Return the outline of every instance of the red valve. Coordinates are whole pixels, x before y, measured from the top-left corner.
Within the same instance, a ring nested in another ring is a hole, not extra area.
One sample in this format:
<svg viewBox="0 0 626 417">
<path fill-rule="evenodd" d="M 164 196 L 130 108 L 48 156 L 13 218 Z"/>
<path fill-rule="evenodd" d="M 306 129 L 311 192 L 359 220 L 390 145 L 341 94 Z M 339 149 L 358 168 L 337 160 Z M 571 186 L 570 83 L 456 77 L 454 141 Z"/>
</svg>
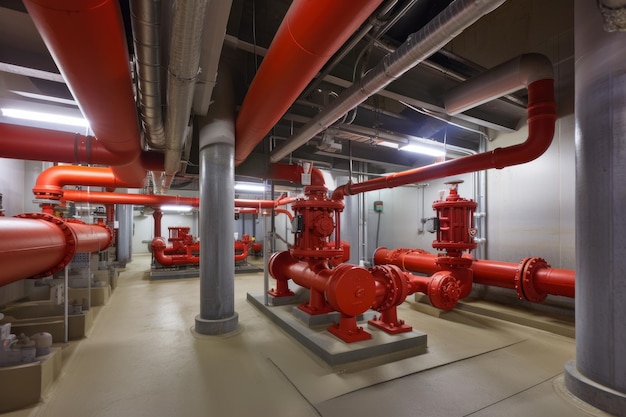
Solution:
<svg viewBox="0 0 626 417">
<path fill-rule="evenodd" d="M 432 245 L 434 248 L 447 251 L 452 256 L 458 256 L 462 251 L 476 249 L 476 245 L 474 238 L 476 232 L 473 215 L 477 205 L 474 201 L 460 197 L 457 190 L 459 184 L 464 181 L 459 180 L 446 182 L 450 186 L 448 196 L 445 200 L 433 202 L 433 209 L 436 211 L 439 222 L 436 238 Z"/>
</svg>

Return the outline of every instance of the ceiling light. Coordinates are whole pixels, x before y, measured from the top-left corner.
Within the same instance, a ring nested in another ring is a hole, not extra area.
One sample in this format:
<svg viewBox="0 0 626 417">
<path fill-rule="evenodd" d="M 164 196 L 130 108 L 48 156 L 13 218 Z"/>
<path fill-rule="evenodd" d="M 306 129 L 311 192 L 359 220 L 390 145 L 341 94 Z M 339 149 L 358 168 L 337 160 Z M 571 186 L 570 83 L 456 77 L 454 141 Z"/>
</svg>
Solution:
<svg viewBox="0 0 626 417">
<path fill-rule="evenodd" d="M 192 211 L 193 207 L 188 205 L 162 205 L 160 209 L 164 212 L 168 211 L 169 212 L 188 212 Z"/>
<path fill-rule="evenodd" d="M 260 192 L 264 192 L 266 187 L 262 184 L 246 183 L 238 183 L 236 184 L 235 185 L 235 190 L 239 191 Z"/>
<path fill-rule="evenodd" d="M 385 140 L 377 142 L 378 147 L 379 146 L 382 146 L 390 148 L 397 149 L 399 148 L 399 144 L 394 142 L 384 141 Z"/>
<path fill-rule="evenodd" d="M 434 148 L 426 145 L 418 144 L 410 144 L 404 146 L 400 148 L 400 150 L 410 152 L 422 154 L 431 156 L 435 157 L 444 156 L 445 154 L 443 150 Z"/>
<path fill-rule="evenodd" d="M 66 125 L 84 127 L 89 127 L 89 123 L 86 119 L 82 118 L 65 116 L 56 114 L 36 112 L 10 108 L 2 108 L 0 110 L 5 117 L 27 120 L 43 122 Z"/>
</svg>

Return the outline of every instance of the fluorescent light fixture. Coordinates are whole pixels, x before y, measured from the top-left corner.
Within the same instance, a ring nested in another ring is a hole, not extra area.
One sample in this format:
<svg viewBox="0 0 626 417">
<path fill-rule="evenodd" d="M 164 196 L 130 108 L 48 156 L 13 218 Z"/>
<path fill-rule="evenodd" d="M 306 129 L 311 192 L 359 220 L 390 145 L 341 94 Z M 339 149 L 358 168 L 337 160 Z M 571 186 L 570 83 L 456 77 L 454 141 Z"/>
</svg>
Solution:
<svg viewBox="0 0 626 417">
<path fill-rule="evenodd" d="M 378 146 L 382 146 L 390 148 L 397 149 L 399 148 L 399 144 L 394 142 L 384 141 L 385 140 L 378 142 L 377 143 Z"/>
<path fill-rule="evenodd" d="M 192 206 L 186 205 L 162 205 L 161 208 L 162 211 L 177 212 L 191 212 L 193 208 Z"/>
<path fill-rule="evenodd" d="M 239 191 L 260 192 L 264 192 L 266 187 L 262 184 L 248 183 L 238 183 L 236 184 L 235 185 L 235 190 Z"/>
<path fill-rule="evenodd" d="M 27 120 L 74 126 L 85 127 L 89 127 L 88 121 L 83 118 L 72 117 L 55 114 L 29 111 L 11 108 L 2 108 L 0 110 L 5 117 Z"/>
<path fill-rule="evenodd" d="M 442 149 L 436 149 L 432 147 L 426 145 L 418 144 L 410 144 L 400 148 L 400 150 L 410 152 L 422 154 L 431 156 L 435 157 L 444 156 L 445 154 Z"/>
</svg>

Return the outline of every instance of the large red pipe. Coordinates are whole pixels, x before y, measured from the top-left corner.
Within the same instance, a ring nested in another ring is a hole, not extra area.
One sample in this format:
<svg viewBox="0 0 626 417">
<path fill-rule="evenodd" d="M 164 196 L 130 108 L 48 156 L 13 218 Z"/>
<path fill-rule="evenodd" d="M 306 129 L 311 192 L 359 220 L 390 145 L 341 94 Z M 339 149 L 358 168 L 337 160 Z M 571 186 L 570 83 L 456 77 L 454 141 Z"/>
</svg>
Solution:
<svg viewBox="0 0 626 417">
<path fill-rule="evenodd" d="M 554 99 L 554 79 L 543 79 L 528 84 L 528 137 L 525 142 L 505 148 L 498 148 L 492 151 L 438 163 L 354 184 L 349 183 L 335 189 L 332 195 L 333 200 L 341 199 L 346 195 L 350 195 L 377 190 L 396 187 L 454 175 L 494 168 L 500 169 L 509 166 L 526 163 L 535 159 L 544 153 L 550 145 L 554 134 L 556 115 L 556 105 Z"/>
<path fill-rule="evenodd" d="M 0 157 L 28 160 L 68 163 L 80 163 L 102 165 L 119 165 L 119 155 L 106 148 L 101 141 L 92 136 L 54 130 L 0 123 Z M 146 170 L 163 171 L 163 154 L 156 152 L 141 152 L 141 164 Z"/>
<path fill-rule="evenodd" d="M 275 36 L 261 65 L 246 94 L 236 121 L 235 164 L 241 164 L 263 138 L 283 115 L 322 67 L 372 13 L 381 4 L 382 0 L 364 0 L 356 2 L 329 0 L 297 0 L 292 3 Z"/>
<path fill-rule="evenodd" d="M 575 294 L 575 271 L 564 269 L 551 268 L 546 262 L 539 258 L 525 258 L 519 264 L 486 260 L 473 260 L 470 268 L 475 283 L 504 288 L 515 289 L 520 297 L 532 301 L 542 301 L 546 294 L 562 296 L 573 298 Z M 421 250 L 411 249 L 396 249 L 378 248 L 374 254 L 374 263 L 379 264 L 392 264 L 409 271 L 431 275 L 443 269 L 437 263 L 438 256 Z"/>
<path fill-rule="evenodd" d="M 29 213 L 14 217 L 0 217 L 0 278 L 0 286 L 29 277 L 40 277 L 50 275 L 66 266 L 76 252 L 93 252 L 106 249 L 110 245 L 111 239 L 111 234 L 109 229 L 103 226 L 69 222 L 59 218 L 41 213 Z"/>
<path fill-rule="evenodd" d="M 143 183 L 139 184 L 133 183 L 126 183 L 119 179 L 116 174 L 111 168 L 91 167 L 67 165 L 51 167 L 43 171 L 39 176 L 33 189 L 35 196 L 39 198 L 54 199 L 59 199 L 63 196 L 64 192 L 62 188 L 66 185 L 76 185 L 91 186 L 107 188 L 135 188 L 142 187 Z"/>
<path fill-rule="evenodd" d="M 146 174 L 140 163 L 140 137 L 130 69 L 130 62 L 122 17 L 118 0 L 72 0 L 60 2 L 56 0 L 25 0 L 24 4 L 82 112 L 88 120 L 91 128 L 104 147 L 118 156 L 115 173 L 123 181 L 136 184 L 142 182 Z"/>
<path fill-rule="evenodd" d="M 302 174 L 305 174 L 305 169 L 303 165 L 277 164 L 273 164 L 271 170 L 271 179 L 278 180 L 287 181 L 298 184 L 302 184 Z M 310 185 L 317 186 L 325 186 L 325 180 L 322 173 L 319 169 L 310 166 L 308 174 L 310 174 Z"/>
</svg>

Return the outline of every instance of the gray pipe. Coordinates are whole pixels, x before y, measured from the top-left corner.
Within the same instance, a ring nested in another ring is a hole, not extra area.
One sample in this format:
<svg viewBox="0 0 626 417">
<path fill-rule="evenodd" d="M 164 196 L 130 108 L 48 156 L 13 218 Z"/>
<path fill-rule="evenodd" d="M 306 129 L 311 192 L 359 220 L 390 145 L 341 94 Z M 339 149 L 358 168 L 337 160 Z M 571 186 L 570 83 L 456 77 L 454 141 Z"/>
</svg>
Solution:
<svg viewBox="0 0 626 417">
<path fill-rule="evenodd" d="M 165 175 L 163 187 L 164 191 L 168 189 L 173 177 L 180 168 L 181 157 L 187 132 L 195 85 L 199 70 L 200 53 L 207 0 L 190 0 L 184 1 L 178 0 L 173 3 L 172 34 L 170 45 L 170 56 L 168 70 L 167 107 L 165 126 Z"/>
<path fill-rule="evenodd" d="M 463 30 L 471 25 L 481 17 L 501 5 L 506 0 L 456 0 L 425 26 L 417 32 L 413 34 L 393 53 L 388 55 L 374 68 L 367 73 L 361 80 L 342 92 L 332 103 L 301 129 L 299 133 L 273 151 L 270 156 L 270 162 L 276 163 L 301 146 L 370 96 L 378 92 L 407 71 L 440 49 Z"/>
<path fill-rule="evenodd" d="M 163 123 L 161 88 L 161 46 L 160 42 L 161 16 L 161 0 L 131 0 L 130 4 L 133 39 L 136 61 L 138 84 L 138 99 L 142 123 L 146 134 L 146 141 L 153 149 L 165 149 L 165 133 Z"/>
<path fill-rule="evenodd" d="M 626 245 L 624 208 L 626 203 L 623 180 L 626 176 L 626 161 L 624 157 L 624 145 L 626 141 L 626 33 L 608 33 L 603 31 L 602 18 L 594 1 L 575 1 L 575 81 L 576 159 L 576 289 L 575 307 L 576 327 L 576 360 L 565 364 L 565 384 L 570 391 L 583 400 L 609 413 L 623 416 L 626 409 L 626 266 Z"/>
<path fill-rule="evenodd" d="M 200 228 L 199 236 L 201 242 L 200 259 L 200 314 L 195 317 L 195 331 L 201 334 L 214 335 L 232 332 L 237 329 L 238 315 L 234 310 L 234 162 L 235 116 L 234 93 L 229 71 L 221 67 L 213 95 L 215 102 L 210 106 L 206 117 L 200 120 L 199 144 L 200 150 Z"/>
</svg>

